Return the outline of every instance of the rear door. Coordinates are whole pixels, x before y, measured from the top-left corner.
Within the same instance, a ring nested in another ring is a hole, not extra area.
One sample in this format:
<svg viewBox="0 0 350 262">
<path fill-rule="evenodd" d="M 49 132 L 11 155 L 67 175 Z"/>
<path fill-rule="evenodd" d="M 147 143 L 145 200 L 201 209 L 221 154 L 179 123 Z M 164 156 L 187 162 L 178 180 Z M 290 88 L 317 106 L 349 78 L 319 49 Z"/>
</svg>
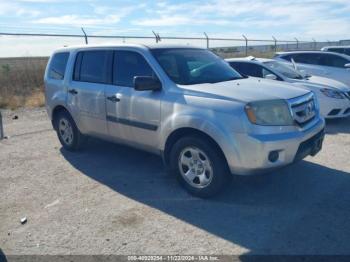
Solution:
<svg viewBox="0 0 350 262">
<path fill-rule="evenodd" d="M 77 118 L 78 125 L 83 133 L 99 136 L 108 136 L 106 120 L 105 93 L 106 86 L 112 85 L 112 74 L 111 74 L 113 55 L 113 51 L 107 50 L 89 50 L 77 52 L 72 80 L 68 89 L 68 106 Z"/>
<path fill-rule="evenodd" d="M 146 60 L 142 54 L 135 51 L 123 50 L 117 50 L 114 52 L 113 73 L 113 86 L 106 87 L 106 103 L 108 130 L 109 134 L 116 139 L 121 140 L 127 143 L 132 144 L 146 148 L 154 148 L 158 147 L 158 136 L 160 125 L 160 98 L 163 91 L 135 91 L 133 80 L 135 76 L 148 76 L 157 77 L 151 66 Z"/>
</svg>

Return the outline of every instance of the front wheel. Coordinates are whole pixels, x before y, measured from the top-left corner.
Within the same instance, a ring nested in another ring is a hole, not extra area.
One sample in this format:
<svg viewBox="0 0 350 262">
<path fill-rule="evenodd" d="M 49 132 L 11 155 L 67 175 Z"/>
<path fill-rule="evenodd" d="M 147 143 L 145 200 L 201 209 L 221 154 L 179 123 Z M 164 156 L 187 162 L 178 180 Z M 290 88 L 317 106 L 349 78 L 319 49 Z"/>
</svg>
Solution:
<svg viewBox="0 0 350 262">
<path fill-rule="evenodd" d="M 188 192 L 196 196 L 205 198 L 216 194 L 223 189 L 225 185 L 227 185 L 230 177 L 225 158 L 215 144 L 203 138 L 193 136 L 195 137 L 184 137 L 177 141 L 173 147 L 170 154 L 170 165 L 171 169 L 178 179 Z"/>
<path fill-rule="evenodd" d="M 58 114 L 58 115 L 55 120 L 55 125 L 57 134 L 60 141 L 62 145 L 66 150 L 71 151 L 75 151 L 79 149 L 83 143 L 84 139 L 84 137 L 80 132 L 77 127 L 74 121 L 68 112 L 63 111 Z"/>
</svg>

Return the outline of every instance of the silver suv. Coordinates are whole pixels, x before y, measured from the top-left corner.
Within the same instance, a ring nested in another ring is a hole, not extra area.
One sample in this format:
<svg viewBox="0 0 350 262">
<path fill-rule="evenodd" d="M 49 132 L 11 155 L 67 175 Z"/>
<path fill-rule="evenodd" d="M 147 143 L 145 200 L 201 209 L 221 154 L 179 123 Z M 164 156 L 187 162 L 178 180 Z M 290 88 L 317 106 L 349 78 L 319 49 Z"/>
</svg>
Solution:
<svg viewBox="0 0 350 262">
<path fill-rule="evenodd" d="M 208 50 L 196 48 L 173 46 L 112 45 L 114 46 L 88 46 L 59 49 L 51 56 L 45 75 L 46 98 L 47 110 L 60 141 L 65 149 L 73 151 L 78 149 L 88 136 L 98 137 L 103 139 L 136 147 L 162 156 L 166 167 L 179 178 L 179 180 L 190 193 L 202 197 L 208 197 L 220 191 L 227 183 L 230 177 L 229 173 L 243 175 L 259 173 L 290 164 L 309 155 L 315 155 L 321 148 L 324 135 L 324 119 L 320 117 L 318 104 L 312 92 L 269 80 L 243 77 L 233 69 L 223 60 Z"/>
</svg>

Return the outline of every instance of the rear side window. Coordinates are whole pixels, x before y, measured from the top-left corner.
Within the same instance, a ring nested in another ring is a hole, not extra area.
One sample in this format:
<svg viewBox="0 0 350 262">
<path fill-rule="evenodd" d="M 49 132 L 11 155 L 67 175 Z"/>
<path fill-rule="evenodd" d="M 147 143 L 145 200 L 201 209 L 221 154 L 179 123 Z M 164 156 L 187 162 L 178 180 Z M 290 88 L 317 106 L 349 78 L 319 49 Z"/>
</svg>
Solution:
<svg viewBox="0 0 350 262">
<path fill-rule="evenodd" d="M 231 61 L 230 65 L 240 73 L 245 75 L 250 76 L 262 78 L 263 76 L 263 71 L 262 73 L 263 68 L 260 66 L 252 63 L 238 62 L 238 63 L 236 62 L 232 63 Z"/>
<path fill-rule="evenodd" d="M 346 53 L 343 51 L 346 51 L 342 48 L 330 48 L 326 51 L 341 53 Z"/>
<path fill-rule="evenodd" d="M 325 50 L 326 51 L 334 52 L 343 54 L 350 55 L 350 48 L 327 48 L 329 49 Z"/>
<path fill-rule="evenodd" d="M 290 55 L 284 55 L 280 56 L 276 55 L 273 57 L 276 58 L 277 57 L 278 59 L 278 57 L 287 61 L 291 61 L 292 56 Z"/>
<path fill-rule="evenodd" d="M 95 50 L 93 51 L 85 51 L 79 52 L 76 58 L 73 80 L 77 81 L 86 82 L 96 83 L 111 84 L 112 82 L 112 72 L 111 74 L 113 55 L 113 51 L 107 50 Z"/>
<path fill-rule="evenodd" d="M 302 53 L 304 54 L 300 54 L 292 55 L 292 59 L 293 58 L 295 62 L 300 63 L 311 64 L 315 64 L 315 65 L 319 64 L 320 57 L 321 55 L 317 53 Z"/>
<path fill-rule="evenodd" d="M 64 79 L 65 72 L 67 64 L 68 59 L 69 57 L 69 53 L 67 52 L 63 52 L 65 53 L 58 53 L 54 54 L 49 67 L 49 78 L 53 79 L 60 80 Z"/>
<path fill-rule="evenodd" d="M 113 80 L 114 84 L 120 86 L 133 87 L 134 85 L 133 80 L 135 76 L 150 76 L 156 78 L 155 74 L 152 69 L 142 55 L 136 52 L 130 51 L 115 51 L 114 56 L 113 76 Z"/>
<path fill-rule="evenodd" d="M 299 63 L 312 64 L 318 64 L 320 56 L 317 54 L 310 54 L 304 53 L 302 54 L 292 54 L 284 55 L 279 58 L 281 58 L 288 61 L 292 61 L 292 58 L 295 62 Z"/>
<path fill-rule="evenodd" d="M 323 54 L 320 58 L 320 65 L 343 68 L 344 68 L 345 63 L 346 64 L 350 62 L 339 56 L 328 54 Z"/>
</svg>

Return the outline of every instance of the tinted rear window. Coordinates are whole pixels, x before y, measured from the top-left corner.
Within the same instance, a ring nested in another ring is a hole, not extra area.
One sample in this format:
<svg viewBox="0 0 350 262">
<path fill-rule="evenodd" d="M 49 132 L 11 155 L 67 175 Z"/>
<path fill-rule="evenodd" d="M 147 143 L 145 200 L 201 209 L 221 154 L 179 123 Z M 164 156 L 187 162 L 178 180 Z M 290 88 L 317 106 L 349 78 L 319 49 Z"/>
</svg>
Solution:
<svg viewBox="0 0 350 262">
<path fill-rule="evenodd" d="M 292 59 L 293 58 L 295 62 L 299 63 L 312 64 L 319 64 L 319 62 L 321 55 L 317 53 L 302 53 L 304 54 L 300 54 L 292 55 Z"/>
<path fill-rule="evenodd" d="M 65 72 L 67 64 L 68 59 L 69 57 L 69 53 L 67 52 L 63 53 L 56 53 L 53 57 L 50 64 L 49 71 L 49 78 L 54 79 L 60 80 L 64 79 Z"/>
<path fill-rule="evenodd" d="M 340 53 L 344 53 L 344 49 L 342 48 L 329 48 L 327 51 Z"/>
<path fill-rule="evenodd" d="M 264 69 L 260 66 L 252 63 L 240 62 L 230 62 L 229 64 L 240 73 L 244 75 L 256 77 L 260 77 L 259 78 L 263 77 L 262 69 Z"/>
<path fill-rule="evenodd" d="M 111 74 L 113 55 L 113 51 L 105 50 L 97 50 L 95 51 L 87 51 L 79 52 L 77 56 L 75 66 L 73 79 L 76 81 L 88 82 L 97 83 L 112 84 L 112 74 Z"/>
</svg>

